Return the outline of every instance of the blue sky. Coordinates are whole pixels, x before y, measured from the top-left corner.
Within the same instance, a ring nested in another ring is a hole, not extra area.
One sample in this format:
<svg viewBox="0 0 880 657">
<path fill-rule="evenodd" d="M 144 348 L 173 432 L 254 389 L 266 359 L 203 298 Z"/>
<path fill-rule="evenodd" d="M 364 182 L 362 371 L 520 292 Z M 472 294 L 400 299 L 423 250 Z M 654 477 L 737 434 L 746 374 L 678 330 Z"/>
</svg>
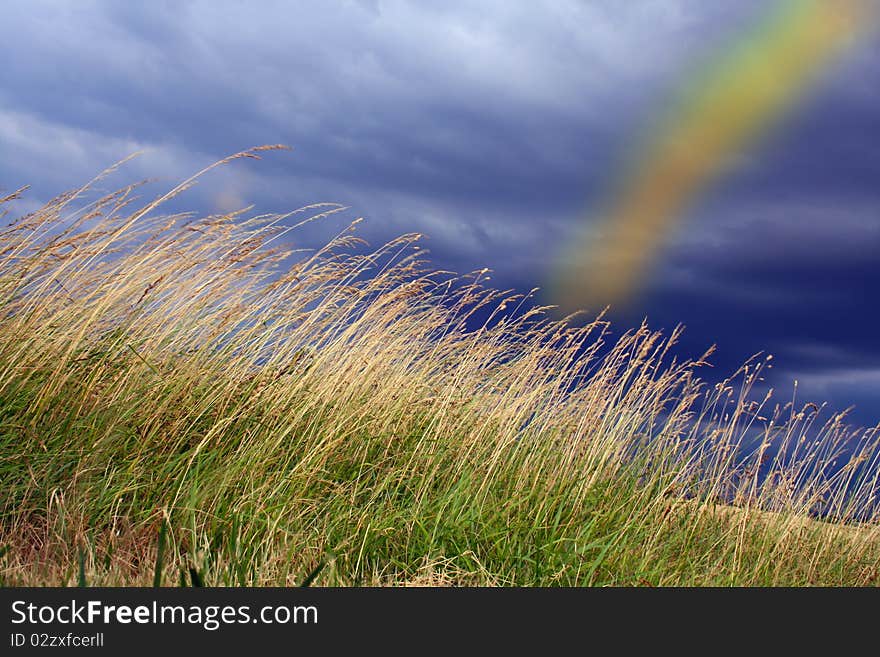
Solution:
<svg viewBox="0 0 880 657">
<path fill-rule="evenodd" d="M 133 151 L 146 150 L 114 182 L 153 177 L 163 189 L 222 156 L 259 144 L 284 142 L 295 149 L 219 171 L 180 201 L 182 208 L 211 212 L 255 204 L 260 211 L 286 211 L 321 200 L 352 206 L 348 218 L 364 215 L 361 234 L 376 245 L 403 232 L 423 232 L 435 267 L 463 272 L 489 266 L 496 286 L 524 291 L 544 285 L 558 254 L 608 197 L 621 172 L 707 60 L 760 21 L 768 3 L 757 0 L 700 2 L 696 0 L 412 2 L 48 2 L 4 1 L 0 61 L 0 188 L 32 187 L 19 212 L 79 184 Z M 856 423 L 880 422 L 880 309 L 880 37 L 870 37 L 846 55 L 758 146 L 744 153 L 701 199 L 663 249 L 638 304 L 613 318 L 619 331 L 647 317 L 653 328 L 687 327 L 679 353 L 695 357 L 711 344 L 719 345 L 709 376 L 724 376 L 757 350 L 775 354 L 772 383 L 786 400 L 797 377 L 801 399 L 826 400 L 838 408 L 857 403 Z M 330 219 L 327 236 L 346 219 Z"/>
</svg>

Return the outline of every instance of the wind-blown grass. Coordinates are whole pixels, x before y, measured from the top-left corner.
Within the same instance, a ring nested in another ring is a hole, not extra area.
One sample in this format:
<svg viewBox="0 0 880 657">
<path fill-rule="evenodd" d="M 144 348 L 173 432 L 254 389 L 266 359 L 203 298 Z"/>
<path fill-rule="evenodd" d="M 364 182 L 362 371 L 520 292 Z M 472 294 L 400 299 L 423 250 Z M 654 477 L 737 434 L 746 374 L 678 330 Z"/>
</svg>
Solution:
<svg viewBox="0 0 880 657">
<path fill-rule="evenodd" d="M 838 415 L 819 426 L 820 408 L 751 397 L 767 363 L 756 358 L 721 384 L 708 385 L 696 375 L 706 359 L 679 362 L 672 356 L 678 330 L 666 335 L 641 325 L 609 345 L 606 321 L 556 320 L 524 297 L 484 287 L 484 271 L 461 277 L 430 270 L 417 247 L 418 235 L 405 235 L 369 253 L 350 226 L 320 250 L 293 261 L 287 227 L 339 209 L 318 205 L 293 215 L 162 215 L 160 205 L 192 184 L 193 180 L 136 209 L 133 185 L 77 208 L 88 187 L 60 197 L 0 230 L 0 575 L 3 585 L 118 584 L 295 585 L 421 584 L 498 585 L 876 585 L 880 555 L 877 429 L 852 431 Z M 228 158 L 257 157 L 263 147 Z"/>
</svg>

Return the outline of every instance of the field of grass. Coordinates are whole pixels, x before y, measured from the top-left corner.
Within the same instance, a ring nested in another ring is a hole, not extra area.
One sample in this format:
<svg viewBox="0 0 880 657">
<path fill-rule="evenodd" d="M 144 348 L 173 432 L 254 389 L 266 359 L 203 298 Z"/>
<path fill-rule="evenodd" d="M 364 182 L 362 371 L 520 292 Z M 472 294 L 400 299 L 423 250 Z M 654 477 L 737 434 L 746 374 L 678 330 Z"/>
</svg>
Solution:
<svg viewBox="0 0 880 657">
<path fill-rule="evenodd" d="M 319 205 L 290 215 L 163 215 L 163 204 L 193 184 L 191 180 L 152 202 L 142 202 L 136 185 L 88 202 L 89 187 L 59 197 L 0 231 L 0 585 L 295 585 L 307 580 L 316 585 L 877 585 L 880 554 L 877 429 L 852 431 L 838 414 L 822 420 L 821 408 L 753 396 L 768 360 L 758 357 L 717 385 L 700 380 L 702 362 L 675 360 L 676 329 L 667 335 L 640 325 L 610 343 L 606 321 L 556 320 L 529 299 L 487 288 L 484 271 L 462 276 L 430 270 L 417 246 L 418 235 L 405 235 L 371 253 L 349 227 L 322 248 L 297 259 L 288 252 L 298 223 L 338 208 Z M 259 148 L 230 158 L 258 157 Z"/>
</svg>

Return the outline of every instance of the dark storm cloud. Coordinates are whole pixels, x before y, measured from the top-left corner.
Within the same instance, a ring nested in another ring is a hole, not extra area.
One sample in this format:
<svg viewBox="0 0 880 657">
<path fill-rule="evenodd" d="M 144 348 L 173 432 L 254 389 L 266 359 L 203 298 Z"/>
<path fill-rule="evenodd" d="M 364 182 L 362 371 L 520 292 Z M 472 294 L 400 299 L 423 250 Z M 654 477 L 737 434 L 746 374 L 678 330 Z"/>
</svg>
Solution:
<svg viewBox="0 0 880 657">
<path fill-rule="evenodd" d="M 713 342 L 720 347 L 713 360 L 722 371 L 729 371 L 755 352 L 773 353 L 777 370 L 768 381 L 785 391 L 795 378 L 801 381 L 801 393 L 843 407 L 858 400 L 857 420 L 872 425 L 880 416 L 880 352 L 876 338 L 880 315 L 880 261 L 880 200 L 864 190 L 848 198 L 837 185 L 827 181 L 821 190 L 806 188 L 798 199 L 782 191 L 778 200 L 759 195 L 733 206 L 729 199 L 718 199 L 703 210 L 713 218 L 671 247 L 641 308 L 659 326 L 682 322 L 687 326 L 684 349 L 694 355 Z"/>
<path fill-rule="evenodd" d="M 641 141 L 667 112 L 678 93 L 702 69 L 707 55 L 755 22 L 764 3 L 757 0 L 733 3 L 655 2 L 376 2 L 277 2 L 6 2 L 3 8 L 4 37 L 0 42 L 0 187 L 33 184 L 32 203 L 85 181 L 106 166 L 139 149 L 148 154 L 127 166 L 130 178 L 159 176 L 165 186 L 234 151 L 264 143 L 289 143 L 295 151 L 216 173 L 182 202 L 184 209 L 231 209 L 253 202 L 260 211 L 283 211 L 316 201 L 339 201 L 366 218 L 364 233 L 374 245 L 405 231 L 424 232 L 436 267 L 461 271 L 489 266 L 498 286 L 526 290 L 543 282 L 550 261 L 581 224 L 597 214 Z M 654 280 L 629 319 L 647 315 L 654 326 L 688 325 L 683 349 L 695 352 L 717 342 L 719 371 L 764 348 L 777 354 L 788 374 L 810 371 L 820 393 L 844 389 L 880 409 L 879 352 L 870 328 L 877 325 L 879 176 L 880 54 L 874 40 L 851 55 L 699 201 L 656 265 Z"/>
<path fill-rule="evenodd" d="M 35 121 L 81 131 L 75 138 L 85 150 L 109 138 L 216 157 L 258 143 L 282 141 L 295 145 L 299 162 L 274 163 L 285 171 L 356 189 L 389 189 L 459 207 L 469 204 L 527 209 L 530 218 L 536 208 L 569 209 L 584 199 L 608 167 L 609 148 L 628 128 L 624 119 L 644 108 L 644 100 L 686 55 L 686 41 L 696 39 L 695 20 L 676 3 L 613 11 L 607 3 L 556 3 L 511 9 L 509 3 L 455 4 L 357 3 L 353 4 L 265 3 L 105 3 L 13 3 L 5 20 L 16 27 L 0 47 L 7 62 L 2 89 L 4 106 Z M 635 39 L 652 50 L 650 57 L 631 55 Z M 718 11 L 697 17 L 696 28 L 703 28 Z M 507 223 L 525 219 L 509 215 Z"/>
</svg>

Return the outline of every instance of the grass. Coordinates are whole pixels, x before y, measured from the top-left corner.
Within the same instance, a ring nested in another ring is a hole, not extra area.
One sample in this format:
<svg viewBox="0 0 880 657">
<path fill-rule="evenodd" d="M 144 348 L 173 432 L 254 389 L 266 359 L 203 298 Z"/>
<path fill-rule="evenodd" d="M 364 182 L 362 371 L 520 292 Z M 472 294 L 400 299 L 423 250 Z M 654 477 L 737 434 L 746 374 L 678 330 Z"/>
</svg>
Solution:
<svg viewBox="0 0 880 657">
<path fill-rule="evenodd" d="M 877 429 L 853 430 L 836 414 L 822 424 L 820 407 L 752 397 L 769 361 L 755 358 L 723 382 L 712 386 L 697 376 L 708 357 L 680 362 L 673 357 L 678 328 L 667 335 L 641 325 L 609 343 L 608 322 L 555 319 L 530 299 L 485 287 L 485 271 L 462 276 L 429 270 L 414 235 L 405 235 L 370 253 L 349 226 L 324 247 L 297 260 L 288 247 L 298 225 L 340 208 L 316 205 L 289 216 L 161 214 L 162 204 L 192 185 L 195 177 L 154 201 L 141 203 L 133 185 L 86 204 L 87 187 L 59 197 L 0 231 L 0 585 L 618 585 L 847 585 L 877 585 L 880 560 Z M 260 154 L 266 147 L 243 152 L 209 167 Z"/>
</svg>

